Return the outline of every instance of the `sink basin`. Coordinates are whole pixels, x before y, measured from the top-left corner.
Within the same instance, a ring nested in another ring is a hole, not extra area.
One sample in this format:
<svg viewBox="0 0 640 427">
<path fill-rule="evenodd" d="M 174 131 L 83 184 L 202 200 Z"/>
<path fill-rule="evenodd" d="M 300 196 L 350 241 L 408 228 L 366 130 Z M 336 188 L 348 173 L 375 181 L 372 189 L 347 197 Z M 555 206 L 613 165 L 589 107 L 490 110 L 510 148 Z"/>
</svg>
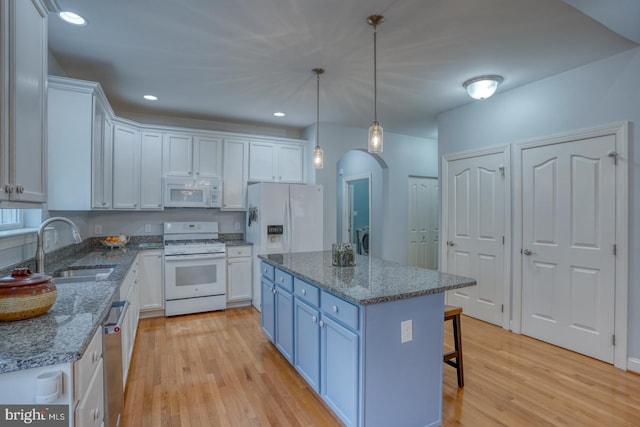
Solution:
<svg viewBox="0 0 640 427">
<path fill-rule="evenodd" d="M 57 271 L 52 275 L 53 277 L 54 283 L 61 283 L 80 282 L 106 280 L 115 269 L 112 267 L 100 267 L 98 268 L 71 268 Z"/>
</svg>

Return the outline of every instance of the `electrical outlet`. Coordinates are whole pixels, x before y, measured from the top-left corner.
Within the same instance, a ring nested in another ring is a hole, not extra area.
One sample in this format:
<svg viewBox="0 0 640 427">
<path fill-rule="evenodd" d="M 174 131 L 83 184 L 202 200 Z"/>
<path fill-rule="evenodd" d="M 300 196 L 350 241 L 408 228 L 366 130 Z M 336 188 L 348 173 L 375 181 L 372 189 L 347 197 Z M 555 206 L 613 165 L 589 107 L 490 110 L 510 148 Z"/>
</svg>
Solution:
<svg viewBox="0 0 640 427">
<path fill-rule="evenodd" d="M 151 231 L 151 224 L 145 224 L 144 229 L 145 233 L 150 233 Z"/>
<path fill-rule="evenodd" d="M 404 343 L 412 341 L 412 320 L 401 321 L 401 343 Z"/>
<path fill-rule="evenodd" d="M 236 222 L 235 225 L 235 231 L 241 231 L 241 224 L 238 222 Z"/>
<path fill-rule="evenodd" d="M 102 233 L 102 225 L 95 225 L 94 228 L 94 235 L 101 235 Z"/>
</svg>

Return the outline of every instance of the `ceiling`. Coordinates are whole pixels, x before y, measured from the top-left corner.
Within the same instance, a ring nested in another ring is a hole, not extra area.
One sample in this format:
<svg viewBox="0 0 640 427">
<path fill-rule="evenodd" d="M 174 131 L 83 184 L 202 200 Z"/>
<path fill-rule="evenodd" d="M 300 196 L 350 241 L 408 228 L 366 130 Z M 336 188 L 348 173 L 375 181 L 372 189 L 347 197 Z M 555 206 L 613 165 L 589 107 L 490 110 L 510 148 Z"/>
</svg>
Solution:
<svg viewBox="0 0 640 427">
<path fill-rule="evenodd" d="M 637 46 L 637 24 L 640 20 L 640 8 L 636 0 L 615 0 L 621 7 L 598 8 L 598 0 L 363 0 L 48 0 L 51 9 L 71 10 L 87 18 L 88 25 L 78 28 L 65 23 L 52 13 L 49 19 L 49 48 L 68 77 L 100 82 L 117 114 L 126 116 L 127 112 L 300 129 L 316 123 L 316 78 L 311 69 L 322 66 L 326 71 L 320 79 L 320 122 L 367 128 L 373 120 L 373 28 L 366 23 L 366 16 L 382 13 L 386 21 L 378 26 L 378 120 L 387 132 L 430 138 L 437 137 L 436 114 L 472 102 L 461 85 L 466 79 L 483 74 L 501 74 L 505 79 L 498 91 L 506 91 Z M 625 38 L 605 27 L 601 22 L 610 27 L 632 28 L 631 32 L 618 30 Z M 146 94 L 158 95 L 158 101 L 148 102 L 141 97 Z M 275 110 L 287 113 L 284 118 L 273 117 Z M 600 20 L 599 22 L 572 7 L 569 3 Z"/>
</svg>

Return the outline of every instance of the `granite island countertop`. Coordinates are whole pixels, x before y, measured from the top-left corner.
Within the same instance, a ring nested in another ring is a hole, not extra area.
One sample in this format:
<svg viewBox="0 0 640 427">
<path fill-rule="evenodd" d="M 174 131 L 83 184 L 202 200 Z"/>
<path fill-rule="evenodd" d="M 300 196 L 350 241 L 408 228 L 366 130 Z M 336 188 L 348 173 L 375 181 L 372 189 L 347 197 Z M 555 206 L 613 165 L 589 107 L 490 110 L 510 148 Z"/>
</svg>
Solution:
<svg viewBox="0 0 640 427">
<path fill-rule="evenodd" d="M 56 284 L 57 290 L 56 302 L 48 312 L 35 318 L 11 322 L 0 322 L 0 374 L 20 370 L 76 361 L 82 356 L 92 337 L 106 316 L 112 302 L 118 299 L 120 285 L 127 274 L 139 251 L 131 248 L 109 250 L 93 248 L 89 251 L 83 251 L 69 256 L 47 265 L 46 272 L 52 272 L 72 266 L 96 267 L 101 266 L 113 266 L 114 270 L 106 280 Z"/>
<path fill-rule="evenodd" d="M 361 305 L 376 304 L 401 299 L 442 292 L 453 289 L 476 285 L 474 279 L 422 268 L 409 266 L 372 257 L 356 255 L 356 265 L 352 267 L 333 267 L 331 251 L 317 251 L 280 254 L 258 255 L 259 258 L 276 267 L 288 272 L 349 301 Z"/>
</svg>

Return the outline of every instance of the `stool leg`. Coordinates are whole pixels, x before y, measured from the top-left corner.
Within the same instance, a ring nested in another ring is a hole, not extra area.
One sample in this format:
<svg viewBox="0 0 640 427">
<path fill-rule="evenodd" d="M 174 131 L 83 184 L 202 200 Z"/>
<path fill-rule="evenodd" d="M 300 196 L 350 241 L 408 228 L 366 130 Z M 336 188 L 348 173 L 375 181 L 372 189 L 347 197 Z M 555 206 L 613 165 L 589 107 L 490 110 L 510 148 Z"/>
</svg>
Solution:
<svg viewBox="0 0 640 427">
<path fill-rule="evenodd" d="M 455 315 L 453 318 L 453 326 L 454 340 L 455 350 L 457 354 L 456 361 L 457 379 L 459 387 L 464 387 L 463 365 L 462 348 L 461 328 L 460 315 Z"/>
</svg>

